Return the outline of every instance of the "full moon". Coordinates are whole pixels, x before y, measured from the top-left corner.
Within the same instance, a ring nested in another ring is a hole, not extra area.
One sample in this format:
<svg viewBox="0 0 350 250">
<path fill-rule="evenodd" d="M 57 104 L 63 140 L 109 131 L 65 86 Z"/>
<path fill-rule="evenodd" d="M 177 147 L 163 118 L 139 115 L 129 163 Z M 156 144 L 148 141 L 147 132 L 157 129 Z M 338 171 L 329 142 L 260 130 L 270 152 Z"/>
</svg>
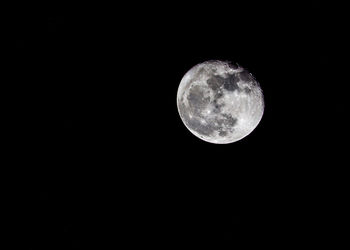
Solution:
<svg viewBox="0 0 350 250">
<path fill-rule="evenodd" d="M 251 133 L 257 126 L 262 118 L 264 110 L 264 102 L 263 93 L 259 84 L 252 74 L 238 64 L 223 61 L 211 60 L 196 65 L 185 74 L 180 83 L 177 94 L 177 105 L 180 116 L 186 127 L 197 137 L 207 142 L 218 144 L 226 144 L 238 141 Z"/>
</svg>

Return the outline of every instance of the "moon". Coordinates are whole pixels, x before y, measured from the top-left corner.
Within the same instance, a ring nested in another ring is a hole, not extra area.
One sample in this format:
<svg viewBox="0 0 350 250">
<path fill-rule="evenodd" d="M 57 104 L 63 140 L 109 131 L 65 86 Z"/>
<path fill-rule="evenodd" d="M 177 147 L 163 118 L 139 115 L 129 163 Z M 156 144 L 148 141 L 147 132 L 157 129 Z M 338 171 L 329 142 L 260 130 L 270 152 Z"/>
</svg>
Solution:
<svg viewBox="0 0 350 250">
<path fill-rule="evenodd" d="M 199 138 L 207 142 L 218 144 L 226 144 L 238 141 L 250 134 L 257 126 L 261 120 L 264 112 L 265 107 L 263 93 L 259 83 L 252 74 L 238 64 L 225 61 L 211 60 L 196 65 L 189 70 L 183 77 L 180 83 L 177 94 L 177 106 L 179 114 L 184 124 L 190 132 Z"/>
</svg>

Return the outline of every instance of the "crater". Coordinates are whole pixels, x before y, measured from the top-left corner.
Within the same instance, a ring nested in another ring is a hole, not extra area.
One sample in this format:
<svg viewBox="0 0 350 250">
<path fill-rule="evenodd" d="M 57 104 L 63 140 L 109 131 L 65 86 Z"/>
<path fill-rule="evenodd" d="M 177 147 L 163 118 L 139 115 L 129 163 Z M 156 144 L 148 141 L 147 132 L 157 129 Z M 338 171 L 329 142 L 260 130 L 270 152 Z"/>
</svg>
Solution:
<svg viewBox="0 0 350 250">
<path fill-rule="evenodd" d="M 250 88 L 246 87 L 242 90 L 247 94 L 250 94 L 252 91 Z"/>
<path fill-rule="evenodd" d="M 234 127 L 234 126 L 237 122 L 237 118 L 235 118 L 228 114 L 223 114 L 221 115 L 225 118 L 221 119 L 220 119 L 222 124 L 227 126 L 230 127 Z"/>
<path fill-rule="evenodd" d="M 215 94 L 214 98 L 216 98 L 213 100 L 217 101 L 216 100 L 221 98 L 223 95 L 221 91 L 216 93 Z"/>
<path fill-rule="evenodd" d="M 222 130 L 220 131 L 219 132 L 219 136 L 223 137 L 227 135 L 227 132 Z"/>
</svg>

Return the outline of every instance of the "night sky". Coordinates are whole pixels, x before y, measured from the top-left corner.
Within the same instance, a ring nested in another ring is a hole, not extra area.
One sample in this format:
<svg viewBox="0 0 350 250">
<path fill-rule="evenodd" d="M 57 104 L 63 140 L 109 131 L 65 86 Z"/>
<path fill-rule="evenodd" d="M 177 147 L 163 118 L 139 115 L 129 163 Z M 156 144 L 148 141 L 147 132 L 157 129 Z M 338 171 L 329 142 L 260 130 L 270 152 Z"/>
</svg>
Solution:
<svg viewBox="0 0 350 250">
<path fill-rule="evenodd" d="M 13 85 L 20 101 L 13 104 L 18 111 L 16 126 L 24 153 L 15 156 L 19 163 L 18 171 L 26 181 L 19 185 L 19 227 L 24 236 L 19 236 L 14 244 L 25 244 L 27 249 L 226 249 L 284 248 L 302 246 L 310 247 L 318 245 L 334 247 L 344 233 L 339 227 L 345 220 L 345 163 L 342 158 L 347 146 L 343 146 L 346 123 L 345 97 L 342 64 L 336 57 L 343 55 L 341 29 L 337 23 L 342 21 L 335 8 L 318 1 L 310 1 L 306 4 L 237 2 L 221 3 L 215 1 L 206 3 L 131 3 L 127 5 L 107 5 L 47 6 L 34 12 L 25 11 L 14 18 L 15 68 Z M 265 112 L 260 124 L 250 135 L 233 144 L 217 145 L 204 142 L 191 134 L 181 121 L 176 104 L 177 89 L 184 74 L 194 65 L 212 59 L 236 62 L 249 70 L 261 84 L 265 98 Z"/>
</svg>

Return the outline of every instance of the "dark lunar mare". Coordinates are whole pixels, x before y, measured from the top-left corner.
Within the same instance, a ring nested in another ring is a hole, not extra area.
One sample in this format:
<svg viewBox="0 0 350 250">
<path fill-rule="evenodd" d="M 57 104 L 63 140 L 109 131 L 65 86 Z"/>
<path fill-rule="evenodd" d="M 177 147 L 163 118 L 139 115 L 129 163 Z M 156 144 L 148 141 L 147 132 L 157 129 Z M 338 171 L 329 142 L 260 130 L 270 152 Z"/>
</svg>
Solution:
<svg viewBox="0 0 350 250">
<path fill-rule="evenodd" d="M 236 90 L 239 90 L 239 88 L 237 84 L 238 81 L 240 80 L 238 76 L 234 74 L 230 75 L 226 78 L 225 79 L 223 87 L 228 91 L 232 91 L 232 92 Z"/>
<path fill-rule="evenodd" d="M 247 82 L 255 82 L 255 81 L 254 77 L 247 71 L 245 70 L 239 73 L 239 77 L 242 81 Z"/>
<path fill-rule="evenodd" d="M 188 95 L 187 98 L 189 105 L 190 109 L 192 113 L 193 114 L 197 116 L 200 115 L 200 110 L 210 103 L 210 97 L 204 97 L 204 93 L 203 89 L 199 86 L 193 86 L 190 90 Z"/>
<path fill-rule="evenodd" d="M 230 75 L 230 73 L 226 78 L 221 76 L 214 75 L 210 77 L 207 81 L 207 85 L 215 92 L 217 92 L 222 87 L 228 91 L 231 91 L 240 90 L 240 89 L 237 84 L 240 79 L 239 79 L 238 75 L 234 74 Z"/>
<path fill-rule="evenodd" d="M 214 76 L 210 77 L 207 81 L 207 84 L 212 90 L 216 92 L 217 91 L 220 89 L 225 82 L 225 79 L 223 77 L 219 76 L 212 75 Z"/>
<path fill-rule="evenodd" d="M 189 105 L 187 108 L 182 101 L 179 104 L 179 108 L 180 114 L 184 119 L 184 121 L 189 128 L 197 132 L 202 135 L 208 136 L 212 135 L 216 128 L 213 124 L 202 124 L 200 119 L 206 119 L 201 114 L 201 110 L 207 106 L 210 102 L 210 97 L 204 97 L 204 89 L 199 86 L 194 86 L 190 88 L 187 98 Z M 189 114 L 192 114 L 192 118 L 190 118 Z"/>
<path fill-rule="evenodd" d="M 228 62 L 229 67 L 232 69 L 238 69 L 239 68 L 239 64 L 238 63 Z"/>
<path fill-rule="evenodd" d="M 237 75 L 233 74 L 234 75 L 230 75 L 226 78 L 221 76 L 213 75 L 207 80 L 207 84 L 209 88 L 213 90 L 214 94 L 214 98 L 213 102 L 214 108 L 213 112 L 216 113 L 221 113 L 221 108 L 225 105 L 223 104 L 218 104 L 218 100 L 222 98 L 223 96 L 222 92 L 219 90 L 222 88 L 227 90 L 228 91 L 233 91 L 237 90 L 240 91 L 242 90 L 238 87 L 237 82 L 239 81 L 239 77 Z"/>
</svg>

